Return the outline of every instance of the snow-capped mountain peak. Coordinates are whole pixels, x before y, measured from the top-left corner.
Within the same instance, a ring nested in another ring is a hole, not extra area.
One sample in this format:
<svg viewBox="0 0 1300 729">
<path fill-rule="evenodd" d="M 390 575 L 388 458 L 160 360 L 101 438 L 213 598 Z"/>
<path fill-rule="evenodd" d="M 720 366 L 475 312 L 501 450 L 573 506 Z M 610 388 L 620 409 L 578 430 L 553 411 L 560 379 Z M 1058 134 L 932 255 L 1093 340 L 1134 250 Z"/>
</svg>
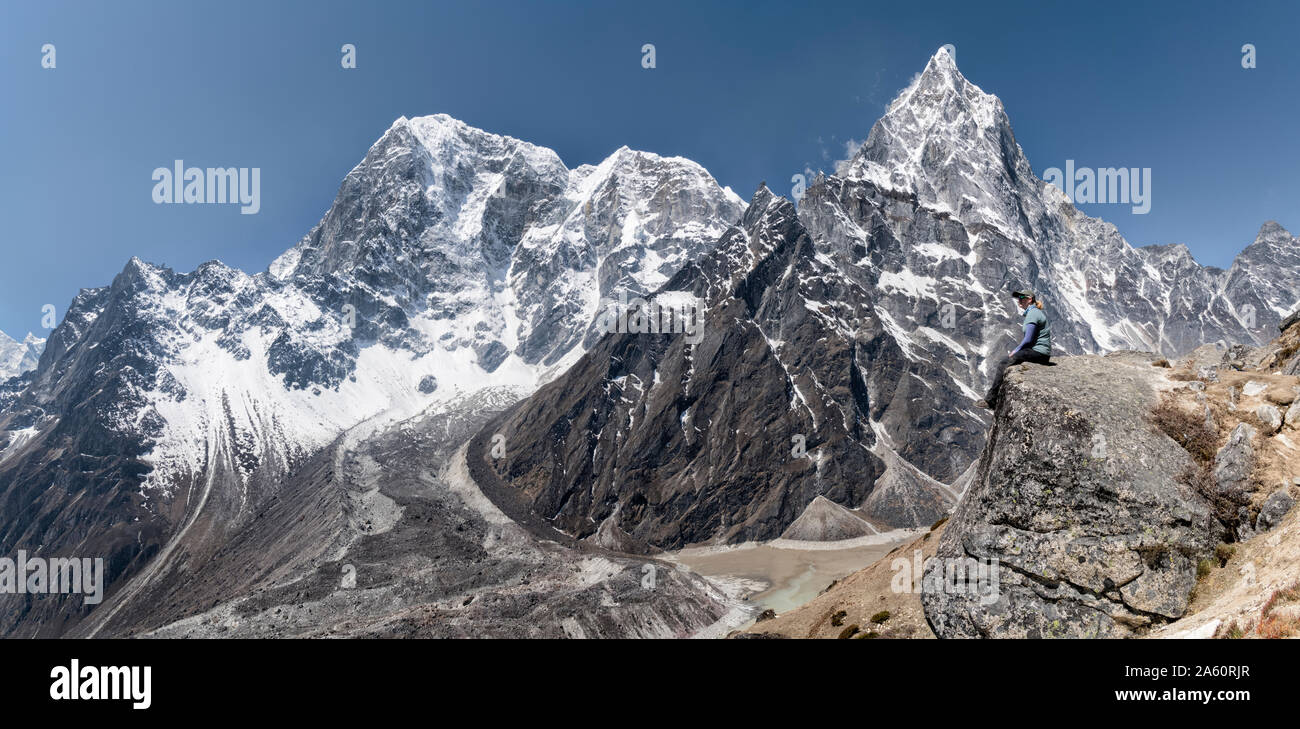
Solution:
<svg viewBox="0 0 1300 729">
<path fill-rule="evenodd" d="M 838 172 L 842 178 L 866 181 L 895 195 L 916 196 L 919 203 L 938 212 L 963 215 L 971 221 L 996 226 L 1011 238 L 1033 237 L 1038 209 L 1024 210 L 1026 199 L 1033 208 L 1041 207 L 1038 193 L 1039 183 L 1015 139 L 1001 100 L 965 79 L 946 49 L 940 49 L 929 61 L 924 70 L 892 101 L 883 117 L 877 121 L 859 152 Z"/>
<path fill-rule="evenodd" d="M 1054 356 L 1133 348 L 1175 356 L 1207 342 L 1258 342 L 1269 337 L 1280 312 L 1300 301 L 1300 248 L 1281 227 L 1267 224 L 1228 272 L 1199 265 L 1185 247 L 1133 248 L 1111 223 L 1084 215 L 1056 188 L 1037 179 L 1016 140 L 1001 101 L 965 79 L 942 49 L 889 107 L 853 160 L 835 175 L 817 179 L 795 207 L 760 186 L 744 216 L 711 251 L 668 284 L 706 300 L 705 336 L 693 350 L 668 337 L 644 340 L 632 334 L 602 340 L 556 386 L 539 390 L 500 426 L 512 433 L 502 476 L 535 500 L 535 512 L 580 537 L 612 517 L 623 532 L 665 548 L 690 543 L 775 537 L 818 495 L 890 525 L 913 526 L 929 524 L 955 501 L 983 443 L 988 412 L 978 407 L 994 365 L 1017 343 L 1021 317 L 1009 295 L 1016 287 L 1036 290 L 1052 324 Z M 807 434 L 807 459 L 768 458 L 784 450 L 793 434 Z"/>
<path fill-rule="evenodd" d="M 226 479 L 243 491 L 275 479 L 343 432 L 368 419 L 401 417 L 491 386 L 525 394 L 572 362 L 599 333 L 594 328 L 600 302 L 626 288 L 633 296 L 649 292 L 705 251 L 741 213 L 744 205 L 695 162 L 622 148 L 600 163 L 570 171 L 553 150 L 487 132 L 442 114 L 395 121 L 345 178 L 332 207 L 312 231 L 261 274 L 250 275 L 213 261 L 187 274 L 132 258 L 109 287 L 83 292 L 53 335 L 53 354 L 21 395 L 7 394 L 3 404 L 39 432 L 74 423 L 69 408 L 77 409 L 81 429 L 113 432 L 85 452 L 108 447 L 130 456 L 130 475 L 102 473 L 98 477 L 143 481 L 145 496 L 170 497 L 177 486 Z M 92 413 L 81 404 L 87 392 L 103 400 Z M 0 464 L 19 455 L 0 447 Z M 232 502 L 237 511 L 251 497 L 244 494 Z"/>
<path fill-rule="evenodd" d="M 0 382 L 35 369 L 45 346 L 46 340 L 36 337 L 29 332 L 21 342 L 17 341 L 0 331 Z"/>
</svg>

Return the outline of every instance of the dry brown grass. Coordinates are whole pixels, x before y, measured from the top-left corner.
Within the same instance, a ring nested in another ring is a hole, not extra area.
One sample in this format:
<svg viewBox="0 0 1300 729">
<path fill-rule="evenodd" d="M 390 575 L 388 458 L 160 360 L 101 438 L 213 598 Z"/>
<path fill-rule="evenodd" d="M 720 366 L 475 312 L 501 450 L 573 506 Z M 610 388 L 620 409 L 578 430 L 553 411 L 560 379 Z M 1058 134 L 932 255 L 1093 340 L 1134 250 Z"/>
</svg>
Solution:
<svg viewBox="0 0 1300 729">
<path fill-rule="evenodd" d="M 1300 580 L 1288 587 L 1274 592 L 1261 610 L 1259 623 L 1256 632 L 1261 638 L 1275 639 L 1293 637 L 1300 633 L 1300 617 L 1297 617 L 1294 610 L 1279 612 L 1280 607 L 1300 603 Z"/>
<path fill-rule="evenodd" d="M 1209 463 L 1213 461 L 1218 447 L 1218 431 L 1206 422 L 1203 414 L 1183 406 L 1173 394 L 1165 393 L 1150 413 L 1150 418 L 1153 424 L 1182 447 L 1199 463 Z"/>
<path fill-rule="evenodd" d="M 1229 623 L 1221 625 L 1216 631 L 1213 637 L 1216 639 L 1239 639 L 1246 638 L 1254 629 L 1254 623 L 1252 622 L 1242 626 L 1235 620 Z"/>
<path fill-rule="evenodd" d="M 1267 639 L 1290 638 L 1300 636 L 1300 617 L 1297 612 L 1300 602 L 1300 580 L 1288 587 L 1275 591 L 1261 609 L 1259 621 L 1249 620 L 1243 625 L 1234 620 L 1220 626 L 1215 632 L 1214 639 L 1236 639 L 1256 637 Z"/>
<path fill-rule="evenodd" d="M 1207 423 L 1203 413 L 1185 406 L 1172 393 L 1165 393 L 1150 413 L 1150 420 L 1154 426 L 1173 440 L 1191 455 L 1192 462 L 1178 477 L 1211 505 L 1215 518 L 1224 526 L 1229 536 L 1235 530 L 1239 508 L 1249 500 L 1249 494 L 1241 489 L 1225 492 L 1219 490 L 1213 474 L 1213 462 L 1219 446 L 1219 431 Z"/>
</svg>

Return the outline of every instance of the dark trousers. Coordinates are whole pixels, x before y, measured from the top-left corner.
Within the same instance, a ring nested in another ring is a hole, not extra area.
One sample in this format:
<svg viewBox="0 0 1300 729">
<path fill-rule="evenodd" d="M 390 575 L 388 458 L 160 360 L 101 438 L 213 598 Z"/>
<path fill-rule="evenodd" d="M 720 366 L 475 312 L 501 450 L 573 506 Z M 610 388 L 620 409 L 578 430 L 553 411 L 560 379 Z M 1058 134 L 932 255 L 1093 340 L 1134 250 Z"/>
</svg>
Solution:
<svg viewBox="0 0 1300 729">
<path fill-rule="evenodd" d="M 1039 353 L 1026 347 L 1016 352 L 1011 356 L 1003 359 L 998 365 L 987 395 L 984 401 L 991 407 L 995 407 L 1007 368 L 1014 365 L 1026 362 L 1030 362 L 1038 364 L 1048 364 L 1050 356 Z"/>
</svg>

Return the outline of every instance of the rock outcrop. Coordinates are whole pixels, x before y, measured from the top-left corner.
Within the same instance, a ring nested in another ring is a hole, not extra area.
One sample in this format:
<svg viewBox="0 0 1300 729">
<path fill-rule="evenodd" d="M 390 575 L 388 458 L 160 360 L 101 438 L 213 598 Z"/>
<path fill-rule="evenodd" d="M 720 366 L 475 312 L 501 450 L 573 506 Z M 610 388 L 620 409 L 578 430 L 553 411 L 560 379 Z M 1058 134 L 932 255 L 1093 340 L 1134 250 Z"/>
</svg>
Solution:
<svg viewBox="0 0 1300 729">
<path fill-rule="evenodd" d="M 1294 411 L 1300 394 L 1300 378 L 1292 371 L 1300 341 L 1300 320 L 1290 316 L 1279 338 L 1261 347 L 1202 347 L 1177 362 L 1133 352 L 1066 358 L 1051 367 L 1024 365 L 1013 368 L 974 480 L 945 531 L 934 562 L 927 563 L 922 600 L 930 626 L 941 637 L 1111 637 L 1185 634 L 1187 622 L 1203 626 L 1229 619 L 1247 626 L 1265 625 L 1263 617 L 1250 618 L 1270 593 L 1296 580 L 1296 572 L 1269 567 L 1272 579 L 1255 587 L 1253 560 L 1267 560 L 1275 547 L 1293 548 L 1285 526 L 1300 490 L 1300 427 L 1275 414 Z M 961 581 L 963 560 L 996 564 L 998 577 L 982 592 Z M 1237 583 L 1218 574 L 1236 554 L 1252 555 L 1231 568 L 1244 576 Z M 1187 614 L 1204 609 L 1220 616 Z M 1253 547 L 1259 538 L 1270 546 Z"/>
<path fill-rule="evenodd" d="M 1153 425 L 1148 414 L 1157 404 L 1164 371 L 1142 355 L 1126 354 L 1065 358 L 1055 367 L 1024 365 L 1012 370 L 973 484 L 946 529 L 934 562 L 927 565 L 923 601 L 928 621 L 939 637 L 1118 637 L 1180 617 L 1186 609 L 1199 562 L 1216 544 L 1214 520 L 1206 500 L 1179 477 L 1194 464 L 1187 451 Z M 999 570 L 993 594 L 975 590 L 953 567 L 971 559 L 991 562 Z"/>
</svg>

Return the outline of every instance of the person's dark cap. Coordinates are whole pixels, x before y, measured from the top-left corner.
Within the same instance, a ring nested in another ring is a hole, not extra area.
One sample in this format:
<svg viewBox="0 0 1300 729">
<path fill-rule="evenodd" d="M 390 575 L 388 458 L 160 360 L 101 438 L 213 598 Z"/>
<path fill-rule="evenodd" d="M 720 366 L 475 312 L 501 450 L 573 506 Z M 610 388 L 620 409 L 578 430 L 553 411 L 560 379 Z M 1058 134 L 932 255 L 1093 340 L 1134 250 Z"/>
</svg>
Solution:
<svg viewBox="0 0 1300 729">
<path fill-rule="evenodd" d="M 1032 291 L 1028 289 L 1020 289 L 1012 292 L 1012 297 L 1018 299 L 1024 297 L 1033 298 L 1034 295 Z"/>
</svg>

